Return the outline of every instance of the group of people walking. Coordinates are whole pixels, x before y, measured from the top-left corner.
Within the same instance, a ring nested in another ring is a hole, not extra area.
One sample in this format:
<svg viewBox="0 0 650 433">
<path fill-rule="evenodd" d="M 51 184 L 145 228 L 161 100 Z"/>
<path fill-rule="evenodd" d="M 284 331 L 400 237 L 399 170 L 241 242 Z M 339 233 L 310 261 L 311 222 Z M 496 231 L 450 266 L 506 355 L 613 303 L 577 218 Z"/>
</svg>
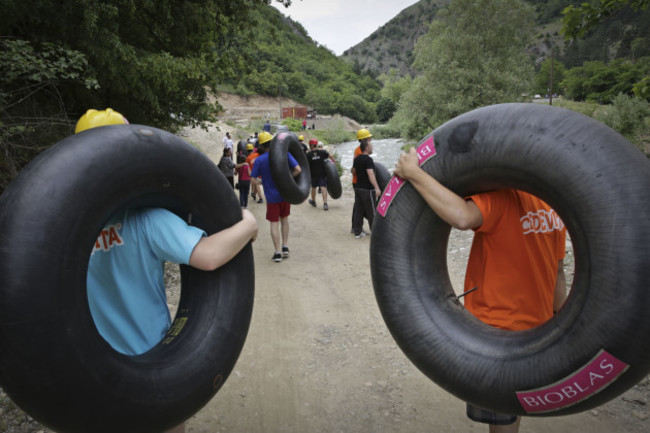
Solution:
<svg viewBox="0 0 650 433">
<path fill-rule="evenodd" d="M 287 245 L 289 229 L 288 217 L 290 212 L 290 206 L 278 192 L 270 172 L 267 152 L 273 137 L 267 130 L 250 137 L 244 147 L 242 141 L 237 147 L 237 154 L 233 161 L 234 144 L 229 131 L 225 135 L 223 154 L 218 165 L 233 188 L 239 190 L 240 205 L 244 209 L 248 208 L 249 195 L 258 203 L 264 203 L 263 190 L 267 200 L 267 218 L 270 222 L 275 249 L 272 259 L 277 262 L 289 256 L 289 250 Z M 381 192 L 375 172 L 375 165 L 371 154 L 373 153 L 372 136 L 368 129 L 362 128 L 356 133 L 359 144 L 355 151 L 352 173 L 355 198 L 352 216 L 352 232 L 357 240 L 368 235 L 363 229 L 364 218 L 367 222 L 371 229 L 378 197 Z M 329 209 L 328 200 L 327 177 L 325 164 L 336 163 L 335 157 L 322 147 L 316 138 L 309 139 L 309 145 L 305 144 L 305 137 L 301 135 L 297 138 L 308 160 L 311 176 L 311 188 L 308 203 L 313 207 L 317 207 L 317 194 L 321 195 L 323 211 Z M 289 154 L 289 165 L 292 170 L 295 177 L 301 172 L 297 161 Z M 238 180 L 235 184 L 235 174 Z M 256 163 L 260 164 L 256 170 Z"/>
</svg>

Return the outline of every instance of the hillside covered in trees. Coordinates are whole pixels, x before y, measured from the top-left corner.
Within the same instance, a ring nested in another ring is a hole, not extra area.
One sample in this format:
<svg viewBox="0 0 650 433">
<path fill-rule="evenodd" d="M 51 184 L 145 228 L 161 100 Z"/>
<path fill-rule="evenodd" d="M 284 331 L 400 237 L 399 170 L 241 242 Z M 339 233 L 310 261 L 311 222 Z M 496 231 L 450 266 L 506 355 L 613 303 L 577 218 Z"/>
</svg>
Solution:
<svg viewBox="0 0 650 433">
<path fill-rule="evenodd" d="M 635 11 L 631 8 L 624 8 L 599 24 L 597 29 L 592 30 L 582 37 L 567 41 L 560 32 L 562 24 L 562 12 L 567 6 L 578 3 L 571 0 L 527 0 L 535 9 L 535 37 L 528 49 L 529 54 L 537 64 L 550 57 L 552 46 L 559 61 L 568 67 L 580 66 L 587 61 L 597 61 L 608 62 L 612 60 L 623 58 L 650 56 L 650 10 Z M 422 0 L 406 8 L 360 43 L 345 51 L 341 57 L 354 66 L 357 72 L 368 72 L 376 76 L 395 70 L 399 76 L 416 76 L 417 72 L 413 67 L 415 43 L 426 32 L 440 9 L 446 7 L 450 0 Z"/>
<path fill-rule="evenodd" d="M 241 75 L 225 81 L 228 86 L 220 86 L 241 95 L 254 94 L 269 96 L 285 96 L 316 108 L 319 113 L 328 114 L 338 113 L 364 123 L 372 123 L 377 121 L 374 104 L 380 97 L 381 83 L 370 74 L 355 72 L 352 66 L 341 60 L 325 47 L 312 40 L 302 26 L 284 15 L 274 8 L 268 7 L 253 11 L 252 17 L 257 23 L 254 43 L 243 48 L 245 57 L 249 60 L 250 69 Z"/>
<path fill-rule="evenodd" d="M 392 69 L 396 70 L 399 76 L 407 75 L 414 76 L 415 72 L 412 66 L 415 45 L 418 39 L 427 32 L 430 25 L 441 7 L 447 6 L 450 0 L 422 0 L 404 9 L 388 23 L 381 26 L 363 41 L 345 51 L 341 57 L 348 62 L 354 65 L 356 72 L 367 71 L 375 75 L 386 74 Z"/>
</svg>

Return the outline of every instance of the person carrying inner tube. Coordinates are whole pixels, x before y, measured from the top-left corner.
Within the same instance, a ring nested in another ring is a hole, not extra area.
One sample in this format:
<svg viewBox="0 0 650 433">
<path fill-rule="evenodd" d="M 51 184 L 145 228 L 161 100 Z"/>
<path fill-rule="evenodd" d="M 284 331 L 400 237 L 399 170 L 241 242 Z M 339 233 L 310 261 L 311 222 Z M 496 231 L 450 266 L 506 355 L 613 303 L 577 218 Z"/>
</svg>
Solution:
<svg viewBox="0 0 650 433">
<path fill-rule="evenodd" d="M 271 134 L 266 132 L 262 132 L 257 139 L 255 149 L 251 145 L 248 156 L 246 158 L 246 163 L 249 164 L 251 171 L 252 171 L 254 165 L 254 161 L 264 152 L 259 145 L 259 140 L 265 140 L 263 141 L 271 140 L 272 138 Z M 256 202 L 260 204 L 264 202 L 261 185 L 257 182 L 252 182 L 251 187 L 251 196 L 254 202 Z"/>
<path fill-rule="evenodd" d="M 359 148 L 361 153 L 353 159 L 352 175 L 356 177 L 356 183 L 354 183 L 355 201 L 353 206 L 352 227 L 356 240 L 365 236 L 363 229 L 363 222 L 364 216 L 368 221 L 369 226 L 372 230 L 372 226 L 377 199 L 381 194 L 376 177 L 374 162 L 370 156 L 373 151 L 371 139 L 373 137 L 367 129 L 360 129 L 357 133 L 357 137 L 360 143 Z"/>
<path fill-rule="evenodd" d="M 304 138 L 305 139 L 303 135 L 301 135 L 298 137 L 299 143 L 301 147 L 305 153 L 306 154 L 307 154 L 309 150 L 307 146 L 304 142 Z"/>
<path fill-rule="evenodd" d="M 251 174 L 252 181 L 254 185 L 259 183 L 259 177 L 261 176 L 266 196 L 267 206 L 266 218 L 270 223 L 270 233 L 275 249 L 272 259 L 275 262 L 281 262 L 283 258 L 289 258 L 288 238 L 289 236 L 289 218 L 291 205 L 282 196 L 278 190 L 272 176 L 269 158 L 269 148 L 272 142 L 272 135 L 264 132 L 260 134 L 259 145 L 264 152 L 255 161 Z M 299 176 L 302 170 L 295 158 L 289 153 L 287 155 L 289 168 L 293 177 Z"/>
<path fill-rule="evenodd" d="M 242 210 L 242 220 L 230 227 L 209 236 L 202 230 L 187 224 L 175 214 L 163 208 L 131 208 L 113 215 L 99 234 L 90 257 L 87 279 L 88 302 L 94 322 L 101 336 L 117 351 L 127 355 L 138 355 L 148 351 L 162 340 L 171 325 L 171 319 L 167 304 L 163 267 L 165 261 L 182 264 L 187 264 L 200 270 L 213 271 L 232 259 L 250 242 L 256 240 L 258 228 L 254 215 L 246 210 Z M 89 110 L 79 119 L 75 129 L 76 133 L 99 126 L 129 123 L 121 114 L 109 108 L 103 111 Z M 184 431 L 184 424 L 171 430 L 176 433 Z"/>
<path fill-rule="evenodd" d="M 307 158 L 310 166 L 311 180 L 311 199 L 308 201 L 311 206 L 316 207 L 316 189 L 319 188 L 323 198 L 323 209 L 328 211 L 327 197 L 328 199 L 327 188 L 327 180 L 325 170 L 325 162 L 328 158 L 334 162 L 336 160 L 325 149 L 318 149 L 318 140 L 314 139 L 310 139 L 309 144 L 311 149 L 307 154 Z"/>
<path fill-rule="evenodd" d="M 411 183 L 435 213 L 452 227 L 462 230 L 473 229 L 475 234 L 468 262 L 464 287 L 465 295 L 465 308 L 488 325 L 507 330 L 523 330 L 538 326 L 550 319 L 566 300 L 566 285 L 563 264 L 565 249 L 566 228 L 557 214 L 544 202 L 531 194 L 511 189 L 493 191 L 462 198 L 444 186 L 420 168 L 416 150 L 412 148 L 408 154 L 402 154 L 397 163 L 394 174 Z M 489 424 L 490 433 L 519 432 L 520 416 L 492 412 L 467 403 L 467 416 L 474 421 Z"/>
</svg>

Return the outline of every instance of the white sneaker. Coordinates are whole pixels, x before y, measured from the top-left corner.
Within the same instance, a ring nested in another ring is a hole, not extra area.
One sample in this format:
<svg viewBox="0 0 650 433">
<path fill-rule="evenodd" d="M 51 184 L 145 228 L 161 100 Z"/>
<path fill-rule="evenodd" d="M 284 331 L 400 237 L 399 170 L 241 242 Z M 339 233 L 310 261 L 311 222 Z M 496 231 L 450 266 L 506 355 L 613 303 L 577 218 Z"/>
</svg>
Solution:
<svg viewBox="0 0 650 433">
<path fill-rule="evenodd" d="M 366 235 L 366 234 L 363 230 L 359 235 L 355 235 L 355 239 L 359 239 L 365 237 Z"/>
</svg>

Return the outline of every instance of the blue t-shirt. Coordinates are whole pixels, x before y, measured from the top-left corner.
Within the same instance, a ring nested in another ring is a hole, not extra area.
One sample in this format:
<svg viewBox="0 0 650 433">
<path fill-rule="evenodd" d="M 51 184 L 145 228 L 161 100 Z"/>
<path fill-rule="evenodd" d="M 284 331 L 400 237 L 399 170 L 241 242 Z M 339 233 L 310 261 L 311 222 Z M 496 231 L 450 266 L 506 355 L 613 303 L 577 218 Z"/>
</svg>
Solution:
<svg viewBox="0 0 650 433">
<path fill-rule="evenodd" d="M 87 286 L 89 305 L 95 323 L 102 337 L 121 353 L 132 355 L 144 353 L 161 341 L 171 324 L 164 283 L 164 261 L 188 265 L 192 251 L 205 232 L 195 227 L 189 226 L 180 218 L 167 210 L 158 208 L 128 210 L 112 218 L 98 236 L 90 259 Z"/>
<path fill-rule="evenodd" d="M 251 175 L 252 179 L 261 176 L 265 195 L 268 203 L 279 203 L 285 201 L 277 189 L 271 174 L 269 158 L 269 152 L 266 152 L 255 159 Z M 293 170 L 298 164 L 295 158 L 289 153 L 287 153 L 290 170 Z"/>
</svg>

